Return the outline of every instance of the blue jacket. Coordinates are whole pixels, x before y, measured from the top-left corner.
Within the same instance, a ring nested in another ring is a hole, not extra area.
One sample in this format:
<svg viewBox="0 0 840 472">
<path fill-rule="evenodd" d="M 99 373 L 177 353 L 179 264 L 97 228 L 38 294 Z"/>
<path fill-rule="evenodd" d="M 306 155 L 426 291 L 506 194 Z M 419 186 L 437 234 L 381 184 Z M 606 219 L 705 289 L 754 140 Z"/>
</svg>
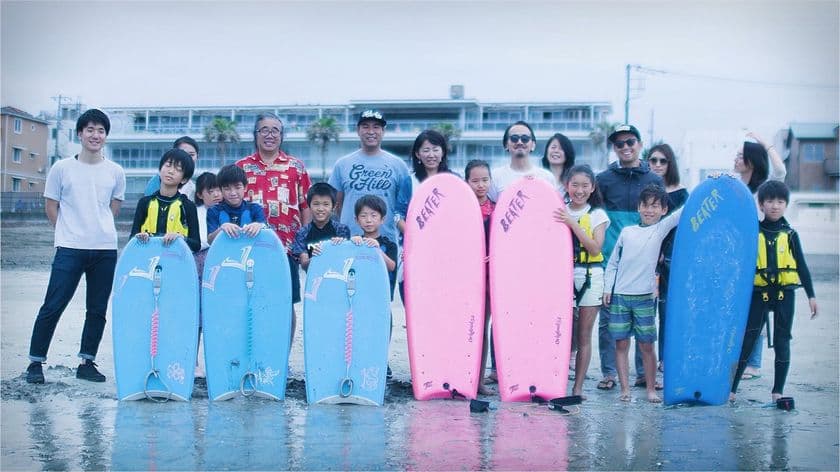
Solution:
<svg viewBox="0 0 840 472">
<path fill-rule="evenodd" d="M 664 187 L 662 178 L 650 171 L 648 164 L 642 160 L 639 167 L 621 167 L 618 162 L 613 162 L 607 169 L 596 176 L 597 185 L 604 199 L 604 207 L 610 219 L 610 224 L 607 229 L 602 251 L 606 260 L 608 260 L 614 247 L 621 230 L 626 226 L 639 224 L 638 205 L 638 199 L 642 189 L 653 182 Z"/>
</svg>

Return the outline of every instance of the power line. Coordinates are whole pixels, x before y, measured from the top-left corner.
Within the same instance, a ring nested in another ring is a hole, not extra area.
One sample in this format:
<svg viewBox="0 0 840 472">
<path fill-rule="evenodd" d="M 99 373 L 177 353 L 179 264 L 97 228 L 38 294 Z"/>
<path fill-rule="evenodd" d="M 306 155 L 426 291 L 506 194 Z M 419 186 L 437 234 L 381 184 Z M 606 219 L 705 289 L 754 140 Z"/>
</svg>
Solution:
<svg viewBox="0 0 840 472">
<path fill-rule="evenodd" d="M 639 65 L 633 65 L 632 68 L 639 72 L 651 75 L 669 75 L 697 79 L 730 82 L 777 87 L 783 87 L 813 89 L 830 89 L 837 90 L 840 86 L 837 84 L 807 84 L 784 82 L 777 82 L 749 79 L 709 75 L 656 69 L 646 67 Z"/>
</svg>

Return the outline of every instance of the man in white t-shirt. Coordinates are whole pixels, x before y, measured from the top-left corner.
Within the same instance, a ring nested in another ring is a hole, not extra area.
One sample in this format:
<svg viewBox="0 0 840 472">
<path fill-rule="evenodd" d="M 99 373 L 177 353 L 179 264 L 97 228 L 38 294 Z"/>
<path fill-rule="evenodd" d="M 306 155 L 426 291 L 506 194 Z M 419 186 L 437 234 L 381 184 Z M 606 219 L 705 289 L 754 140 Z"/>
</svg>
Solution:
<svg viewBox="0 0 840 472">
<path fill-rule="evenodd" d="M 31 362 L 27 370 L 26 381 L 30 383 L 44 383 L 42 365 L 46 360 L 47 352 L 59 319 L 73 296 L 83 274 L 86 280 L 86 316 L 78 356 L 83 359 L 76 372 L 76 378 L 103 383 L 106 377 L 98 371 L 94 362 L 105 327 L 107 306 L 111 291 L 117 257 L 117 232 L 114 220 L 124 199 L 126 183 L 124 170 L 117 164 L 104 158 L 102 152 L 111 125 L 106 114 L 96 109 L 90 109 L 77 119 L 76 130 L 82 149 L 78 155 L 57 162 L 49 172 L 44 193 L 46 213 L 50 222 L 55 228 L 55 254 L 45 299 L 34 323 L 29 354 Z"/>
<path fill-rule="evenodd" d="M 503 135 L 503 146 L 510 156 L 510 164 L 492 169 L 492 186 L 489 193 L 491 200 L 496 201 L 503 190 L 521 177 L 532 176 L 543 179 L 554 187 L 557 185 L 554 177 L 551 172 L 541 167 L 534 165 L 530 156 L 536 146 L 536 141 L 534 133 L 530 125 L 523 121 L 518 121 L 508 126 Z"/>
</svg>

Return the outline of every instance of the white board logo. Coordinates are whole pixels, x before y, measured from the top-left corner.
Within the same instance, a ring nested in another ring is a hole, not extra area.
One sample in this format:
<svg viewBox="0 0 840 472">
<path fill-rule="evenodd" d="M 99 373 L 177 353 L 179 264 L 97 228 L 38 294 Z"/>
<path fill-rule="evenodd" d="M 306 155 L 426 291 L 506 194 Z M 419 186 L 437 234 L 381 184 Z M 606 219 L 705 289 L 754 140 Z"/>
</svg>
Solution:
<svg viewBox="0 0 840 472">
<path fill-rule="evenodd" d="M 139 277 L 147 279 L 153 281 L 154 277 L 154 273 L 160 259 L 160 256 L 155 256 L 149 259 L 150 262 L 147 271 L 142 270 L 136 267 L 130 270 L 128 275 L 131 277 Z"/>
<path fill-rule="evenodd" d="M 250 253 L 253 247 L 251 244 L 242 248 L 241 252 L 242 252 L 241 256 L 239 260 L 234 260 L 228 257 L 221 263 L 221 267 L 229 267 L 239 269 L 245 272 Z"/>
</svg>

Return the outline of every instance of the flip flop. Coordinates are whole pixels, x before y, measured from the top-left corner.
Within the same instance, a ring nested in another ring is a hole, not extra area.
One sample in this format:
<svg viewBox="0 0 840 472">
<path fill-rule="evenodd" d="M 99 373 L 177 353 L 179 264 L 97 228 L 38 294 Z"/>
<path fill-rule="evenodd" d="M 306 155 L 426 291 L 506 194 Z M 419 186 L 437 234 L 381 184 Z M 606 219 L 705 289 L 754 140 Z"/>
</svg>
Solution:
<svg viewBox="0 0 840 472">
<path fill-rule="evenodd" d="M 615 380 L 610 378 L 606 378 L 602 380 L 597 384 L 597 388 L 601 390 L 611 390 L 615 388 L 616 384 Z"/>
<path fill-rule="evenodd" d="M 639 379 L 635 382 L 634 386 L 637 387 L 642 388 L 646 388 L 646 381 L 643 379 Z M 659 391 L 663 390 L 663 386 L 659 383 L 657 382 L 655 385 L 655 390 Z"/>
</svg>

